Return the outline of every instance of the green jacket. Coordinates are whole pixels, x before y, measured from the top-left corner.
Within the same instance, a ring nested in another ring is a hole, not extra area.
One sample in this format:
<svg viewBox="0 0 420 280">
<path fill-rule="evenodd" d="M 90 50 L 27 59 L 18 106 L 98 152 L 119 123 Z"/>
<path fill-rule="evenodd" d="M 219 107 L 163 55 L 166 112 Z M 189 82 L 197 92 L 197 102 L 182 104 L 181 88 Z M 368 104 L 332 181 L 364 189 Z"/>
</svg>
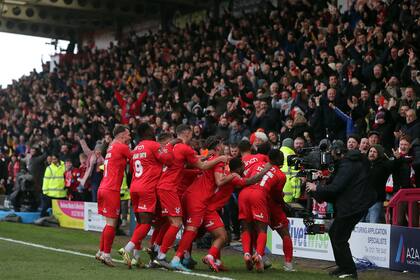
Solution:
<svg viewBox="0 0 420 280">
<path fill-rule="evenodd" d="M 60 161 L 59 165 L 51 164 L 47 167 L 44 174 L 42 190 L 44 195 L 53 198 L 65 198 L 67 194 L 67 190 L 65 187 L 65 177 L 64 179 L 65 167 L 64 162 Z"/>
<path fill-rule="evenodd" d="M 288 167 L 287 158 L 290 155 L 295 155 L 295 153 L 291 148 L 284 146 L 280 148 L 280 151 L 282 151 L 284 155 L 284 162 L 281 171 L 285 173 L 286 177 L 286 182 L 283 189 L 284 196 L 284 200 L 286 203 L 293 202 L 294 200 L 299 198 L 301 194 L 300 185 L 301 187 L 301 182 L 299 178 L 295 177 L 299 170 L 295 169 L 295 167 L 293 166 Z"/>
</svg>

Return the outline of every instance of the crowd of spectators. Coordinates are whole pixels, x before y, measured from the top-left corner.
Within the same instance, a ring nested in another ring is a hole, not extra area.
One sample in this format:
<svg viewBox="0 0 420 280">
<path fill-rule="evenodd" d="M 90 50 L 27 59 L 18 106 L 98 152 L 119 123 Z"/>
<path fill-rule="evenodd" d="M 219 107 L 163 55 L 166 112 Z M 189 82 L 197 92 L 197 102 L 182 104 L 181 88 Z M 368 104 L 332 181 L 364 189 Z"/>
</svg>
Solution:
<svg viewBox="0 0 420 280">
<path fill-rule="evenodd" d="M 406 163 L 394 175 L 392 195 L 400 188 L 416 187 L 415 172 L 418 167 L 420 88 L 420 2 L 405 0 L 378 1 L 374 0 L 356 0 L 347 12 L 341 14 L 338 9 L 324 1 L 285 0 L 279 8 L 264 3 L 257 12 L 234 17 L 228 10 L 218 18 L 211 18 L 196 24 L 188 24 L 184 29 L 174 28 L 149 34 L 141 37 L 132 34 L 101 50 L 93 46 L 80 48 L 79 53 L 62 61 L 52 73 L 47 62 L 41 72 L 33 72 L 0 91 L 0 155 L 1 185 L 10 194 L 23 165 L 33 177 L 35 191 L 41 191 L 43 173 L 53 154 L 69 166 L 79 167 L 79 179 L 72 189 L 92 190 L 92 196 L 87 195 L 82 199 L 91 200 L 100 181 L 99 165 L 103 162 L 102 153 L 111 140 L 110 130 L 118 123 L 126 124 L 133 131 L 140 122 L 149 122 L 158 133 L 173 132 L 177 124 L 186 123 L 193 127 L 193 146 L 198 150 L 203 139 L 215 134 L 225 140 L 227 148 L 235 150 L 237 142 L 258 130 L 264 131 L 273 146 L 280 148 L 284 139 L 290 138 L 302 140 L 304 146 L 315 146 L 322 138 L 349 140 L 348 147 L 355 147 L 366 153 L 373 148 L 381 160 L 394 156 L 392 149 L 398 149 Z M 380 190 L 388 179 L 390 170 L 377 185 Z M 386 199 L 381 190 L 380 202 Z"/>
</svg>

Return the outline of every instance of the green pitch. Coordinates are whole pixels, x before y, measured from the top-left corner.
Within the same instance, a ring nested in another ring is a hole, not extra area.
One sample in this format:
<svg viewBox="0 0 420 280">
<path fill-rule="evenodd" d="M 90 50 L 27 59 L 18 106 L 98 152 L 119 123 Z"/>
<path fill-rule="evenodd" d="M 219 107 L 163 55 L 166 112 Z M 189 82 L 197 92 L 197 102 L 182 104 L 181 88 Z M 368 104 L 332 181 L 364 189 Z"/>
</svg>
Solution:
<svg viewBox="0 0 420 280">
<path fill-rule="evenodd" d="M 262 273 L 250 272 L 245 270 L 240 253 L 227 249 L 223 250 L 223 260 L 230 271 L 222 273 L 213 273 L 204 265 L 200 262 L 195 272 L 203 275 L 188 275 L 157 269 L 136 269 L 128 270 L 122 263 L 116 263 L 117 267 L 109 268 L 98 262 L 93 258 L 48 250 L 43 248 L 38 248 L 28 245 L 18 244 L 0 239 L 0 279 L 40 279 L 44 280 L 49 279 L 77 280 L 90 279 L 155 279 L 209 279 L 206 275 L 236 279 L 294 279 L 298 280 L 321 279 L 333 279 L 327 275 L 325 268 L 331 266 L 331 262 L 323 262 L 300 259 L 295 260 L 295 266 L 298 272 L 286 273 L 281 270 L 282 258 L 277 257 L 273 259 L 274 267 Z M 7 238 L 45 246 L 88 254 L 93 256 L 97 249 L 99 234 L 77 230 L 39 227 L 32 225 L 28 225 L 0 222 L 0 238 Z M 412 279 L 418 276 L 413 274 L 404 274 L 382 270 L 359 273 L 359 279 L 379 279 L 383 280 Z M 113 259 L 120 259 L 115 251 L 128 241 L 128 237 L 116 237 L 113 248 Z M 193 255 L 198 262 L 206 251 L 200 250 L 194 250 Z M 147 256 L 143 254 L 141 259 L 148 260 Z"/>
</svg>

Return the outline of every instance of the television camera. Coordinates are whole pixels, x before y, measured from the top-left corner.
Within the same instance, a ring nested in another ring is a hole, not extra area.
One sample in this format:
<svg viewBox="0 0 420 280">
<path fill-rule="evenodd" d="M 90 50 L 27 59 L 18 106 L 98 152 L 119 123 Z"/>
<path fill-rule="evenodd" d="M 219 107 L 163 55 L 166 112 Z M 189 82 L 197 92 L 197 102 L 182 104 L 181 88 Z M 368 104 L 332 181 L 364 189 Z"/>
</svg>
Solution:
<svg viewBox="0 0 420 280">
<path fill-rule="evenodd" d="M 334 160 L 332 154 L 333 149 L 337 155 L 343 152 L 334 145 L 331 146 L 328 140 L 322 140 L 318 147 L 310 147 L 301 149 L 296 155 L 292 155 L 287 157 L 288 166 L 294 166 L 295 170 L 299 170 L 295 177 L 304 178 L 309 182 L 313 182 L 317 181 L 318 183 L 322 184 L 321 180 L 325 179 L 327 174 L 331 174 L 334 170 Z M 328 231 L 331 220 L 327 219 L 323 219 L 323 223 L 317 223 L 313 214 L 312 213 L 312 204 L 313 200 L 309 193 L 306 193 L 306 207 L 302 207 L 300 204 L 294 203 L 288 203 L 287 207 L 289 208 L 290 212 L 294 213 L 295 217 L 301 217 L 306 228 L 305 233 L 309 235 L 322 234 Z"/>
</svg>

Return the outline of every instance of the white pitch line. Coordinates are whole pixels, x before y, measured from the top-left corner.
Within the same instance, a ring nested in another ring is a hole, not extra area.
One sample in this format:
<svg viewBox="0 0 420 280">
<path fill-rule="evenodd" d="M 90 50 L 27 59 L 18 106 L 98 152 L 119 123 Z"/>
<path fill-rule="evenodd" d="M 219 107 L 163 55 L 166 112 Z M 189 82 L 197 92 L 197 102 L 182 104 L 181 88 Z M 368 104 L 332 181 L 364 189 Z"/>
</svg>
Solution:
<svg viewBox="0 0 420 280">
<path fill-rule="evenodd" d="M 17 240 L 12 239 L 8 238 L 0 237 L 0 240 L 6 241 L 19 244 L 24 245 L 30 246 L 42 249 L 58 252 L 69 254 L 86 257 L 93 258 L 96 256 L 75 251 L 68 250 L 50 247 L 34 243 Z M 233 278 L 225 277 L 219 277 L 211 275 L 204 274 L 192 272 L 176 271 L 172 271 L 179 273 L 187 275 L 196 276 L 213 279 L 220 280 L 234 280 Z M 114 262 L 123 263 L 123 261 L 113 259 Z"/>
</svg>

